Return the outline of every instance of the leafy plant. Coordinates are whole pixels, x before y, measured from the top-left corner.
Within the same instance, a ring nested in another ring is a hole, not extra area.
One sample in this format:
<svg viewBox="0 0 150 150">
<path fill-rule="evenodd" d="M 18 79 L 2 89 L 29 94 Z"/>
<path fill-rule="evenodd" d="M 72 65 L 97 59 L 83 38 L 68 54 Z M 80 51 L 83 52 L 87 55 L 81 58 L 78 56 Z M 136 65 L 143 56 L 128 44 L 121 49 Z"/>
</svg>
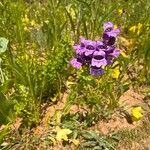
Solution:
<svg viewBox="0 0 150 150">
<path fill-rule="evenodd" d="M 102 135 L 99 135 L 101 134 L 94 132 L 96 131 L 86 131 L 85 133 L 84 131 L 82 135 L 86 141 L 81 144 L 81 147 L 89 149 L 99 150 L 104 149 L 115 150 L 115 149 L 112 144 L 111 144 L 108 142 L 106 137 Z"/>
</svg>

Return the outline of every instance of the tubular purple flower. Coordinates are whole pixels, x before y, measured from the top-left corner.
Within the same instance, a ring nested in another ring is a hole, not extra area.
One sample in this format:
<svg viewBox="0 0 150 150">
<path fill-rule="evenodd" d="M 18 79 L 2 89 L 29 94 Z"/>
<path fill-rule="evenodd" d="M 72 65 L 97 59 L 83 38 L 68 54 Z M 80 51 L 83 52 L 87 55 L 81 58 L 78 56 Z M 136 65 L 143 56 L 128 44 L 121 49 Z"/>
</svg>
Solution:
<svg viewBox="0 0 150 150">
<path fill-rule="evenodd" d="M 104 28 L 103 39 L 107 44 L 108 45 L 113 45 L 115 43 L 117 35 L 120 33 L 120 29 L 116 28 L 118 29 L 114 29 L 114 26 L 112 22 L 106 22 L 108 23 L 104 23 Z"/>
<path fill-rule="evenodd" d="M 93 54 L 94 52 L 95 50 L 96 52 L 96 42 L 91 40 L 88 40 L 86 47 L 86 50 L 84 54 L 86 55 L 84 56 L 89 56 Z"/>
<path fill-rule="evenodd" d="M 72 59 L 70 62 L 70 63 L 73 67 L 78 69 L 82 67 L 80 66 L 83 66 L 85 63 L 85 59 L 83 55 L 77 55 L 76 58 Z"/>
<path fill-rule="evenodd" d="M 91 62 L 91 66 L 101 67 L 102 66 L 106 66 L 107 64 L 107 60 L 105 58 L 105 52 L 101 51 L 95 51 L 93 55 L 92 61 Z"/>
<path fill-rule="evenodd" d="M 79 62 L 78 63 L 77 58 L 75 58 L 71 60 L 70 63 L 74 68 L 80 69 L 82 65 L 83 64 Z"/>
<path fill-rule="evenodd" d="M 107 22 L 105 23 L 104 24 L 104 32 L 112 31 L 114 27 L 113 23 L 111 22 Z"/>
<path fill-rule="evenodd" d="M 73 46 L 74 51 L 75 49 L 76 54 L 76 58 L 72 59 L 70 62 L 70 64 L 74 67 L 78 69 L 85 65 L 85 64 L 90 65 L 90 74 L 94 76 L 98 76 L 104 74 L 104 69 L 102 69 L 102 67 L 113 63 L 114 58 L 116 58 L 120 55 L 120 50 L 114 48 L 116 48 L 115 44 L 117 35 L 120 33 L 120 29 L 114 29 L 114 26 L 112 22 L 107 22 L 105 23 L 104 24 L 104 31 L 103 35 L 102 40 L 96 41 L 88 40 L 84 38 L 80 38 L 80 44 L 77 44 Z"/>
<path fill-rule="evenodd" d="M 108 37 L 111 37 L 118 37 L 116 36 L 120 33 L 120 29 L 114 29 L 109 32 L 105 32 L 106 35 L 107 33 Z"/>
<path fill-rule="evenodd" d="M 76 54 L 78 54 L 82 55 L 86 50 L 85 48 L 87 44 L 88 40 L 87 40 L 84 38 L 80 38 L 80 44 L 75 44 L 73 47 L 73 48 L 76 52 Z"/>
<path fill-rule="evenodd" d="M 116 40 L 116 38 L 114 37 L 110 37 L 107 42 L 107 45 L 110 46 L 114 45 Z"/>
<path fill-rule="evenodd" d="M 90 74 L 94 76 L 99 76 L 104 74 L 104 69 L 92 66 L 90 68 Z"/>
<path fill-rule="evenodd" d="M 110 46 L 114 45 L 116 40 L 116 37 L 111 37 L 113 36 L 108 37 L 110 36 L 106 33 L 103 33 L 103 41 L 105 45 Z"/>
<path fill-rule="evenodd" d="M 107 50 L 107 48 L 106 44 L 102 41 L 97 41 L 96 44 L 96 50 L 101 51 L 101 50 L 105 51 L 106 48 Z"/>
<path fill-rule="evenodd" d="M 89 41 L 84 38 L 82 36 L 80 39 L 80 44 L 81 48 L 85 48 L 88 42 Z"/>
<path fill-rule="evenodd" d="M 115 58 L 117 58 L 120 54 L 120 50 L 115 50 L 111 53 L 109 53 L 109 56 L 111 56 Z"/>
<path fill-rule="evenodd" d="M 111 53 L 115 50 L 115 46 L 110 46 L 108 47 L 106 48 L 108 49 L 104 49 L 104 52 L 107 54 Z"/>
<path fill-rule="evenodd" d="M 81 45 L 74 45 L 73 47 L 76 52 L 76 54 L 82 55 L 86 50 L 86 49 L 81 47 Z"/>
</svg>

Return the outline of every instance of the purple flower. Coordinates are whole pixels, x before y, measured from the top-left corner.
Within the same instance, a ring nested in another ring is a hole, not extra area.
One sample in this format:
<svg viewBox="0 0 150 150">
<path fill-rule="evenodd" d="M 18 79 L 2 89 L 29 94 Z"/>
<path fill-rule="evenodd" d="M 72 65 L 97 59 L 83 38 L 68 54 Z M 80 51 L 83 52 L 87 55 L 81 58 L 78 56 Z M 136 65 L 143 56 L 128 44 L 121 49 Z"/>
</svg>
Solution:
<svg viewBox="0 0 150 150">
<path fill-rule="evenodd" d="M 120 33 L 120 29 L 116 28 L 118 29 L 114 29 L 114 26 L 112 22 L 106 22 L 108 23 L 104 23 L 104 33 L 106 33 L 109 37 L 112 36 L 110 37 L 115 37 Z"/>
<path fill-rule="evenodd" d="M 106 22 L 105 24 L 104 22 L 104 26 L 103 29 L 104 27 L 104 32 L 109 32 L 113 30 L 114 28 L 114 26 L 112 22 Z"/>
<path fill-rule="evenodd" d="M 99 76 L 104 74 L 104 69 L 93 66 L 91 66 L 90 69 L 90 74 L 94 76 Z"/>
<path fill-rule="evenodd" d="M 99 51 L 103 50 L 104 52 L 107 48 L 107 45 L 102 41 L 97 41 L 96 44 L 96 50 Z"/>
<path fill-rule="evenodd" d="M 92 58 L 91 65 L 92 66 L 101 67 L 102 66 L 106 66 L 107 64 L 107 60 L 105 58 L 105 52 L 101 51 L 95 51 Z"/>
<path fill-rule="evenodd" d="M 103 39 L 106 44 L 110 46 L 114 44 L 116 40 L 117 35 L 120 33 L 120 29 L 114 29 L 114 27 L 113 23 L 109 22 L 105 23 L 104 24 L 104 28 Z"/>
<path fill-rule="evenodd" d="M 114 29 L 110 31 L 105 31 L 103 35 L 103 38 L 107 38 L 105 39 L 112 37 L 118 37 L 116 36 L 120 33 L 120 29 Z"/>
<path fill-rule="evenodd" d="M 84 56 L 91 56 L 94 52 L 95 50 L 96 52 L 96 41 L 88 40 L 87 41 L 86 50 L 84 54 L 86 55 Z"/>
<path fill-rule="evenodd" d="M 78 69 L 82 67 L 83 64 L 84 66 L 85 60 L 84 56 L 80 55 L 77 55 L 77 57 L 71 60 L 70 63 L 73 67 Z"/>
<path fill-rule="evenodd" d="M 78 63 L 77 58 L 73 58 L 70 62 L 71 65 L 75 68 L 80 69 L 82 65 L 83 64 L 79 62 Z"/>
<path fill-rule="evenodd" d="M 107 33 L 103 33 L 103 40 L 105 41 L 102 41 L 106 44 L 104 45 L 110 46 L 114 45 L 116 40 L 116 37 L 109 36 Z"/>
<path fill-rule="evenodd" d="M 120 54 L 120 50 L 115 50 L 111 53 L 109 53 L 109 56 L 111 56 L 115 58 L 117 58 Z"/>
<path fill-rule="evenodd" d="M 86 48 L 85 48 L 88 40 L 87 40 L 84 38 L 80 38 L 80 44 L 75 44 L 73 47 L 76 52 L 76 54 L 78 54 L 82 55 L 86 50 Z"/>
<path fill-rule="evenodd" d="M 115 50 L 115 46 L 114 45 L 112 46 L 108 46 L 107 49 L 102 50 L 108 55 L 108 54 L 113 52 Z"/>
<path fill-rule="evenodd" d="M 108 56 L 106 57 L 107 63 L 108 65 L 113 63 L 113 57 L 112 56 Z"/>
<path fill-rule="evenodd" d="M 81 39 L 80 37 L 80 44 L 82 48 L 85 48 L 88 42 L 88 40 L 86 40 L 86 39 L 82 37 Z"/>
<path fill-rule="evenodd" d="M 119 56 L 120 52 L 121 51 L 114 48 L 116 48 L 115 44 L 117 35 L 119 34 L 120 30 L 118 29 L 114 29 L 114 26 L 112 22 L 106 22 L 108 23 L 104 23 L 104 31 L 102 39 L 103 40 L 97 41 L 88 40 L 84 38 L 80 38 L 80 43 L 73 46 L 74 49 L 76 53 L 76 57 L 70 61 L 70 64 L 74 67 L 78 69 L 82 67 L 84 65 L 89 65 L 90 67 L 90 74 L 94 76 L 98 76 L 104 74 L 104 69 L 102 69 L 102 67 L 113 63 L 114 58 L 116 58 Z"/>
<path fill-rule="evenodd" d="M 76 52 L 76 54 L 82 55 L 86 50 L 85 48 L 81 48 L 81 46 L 79 45 L 74 45 L 73 47 Z"/>
</svg>

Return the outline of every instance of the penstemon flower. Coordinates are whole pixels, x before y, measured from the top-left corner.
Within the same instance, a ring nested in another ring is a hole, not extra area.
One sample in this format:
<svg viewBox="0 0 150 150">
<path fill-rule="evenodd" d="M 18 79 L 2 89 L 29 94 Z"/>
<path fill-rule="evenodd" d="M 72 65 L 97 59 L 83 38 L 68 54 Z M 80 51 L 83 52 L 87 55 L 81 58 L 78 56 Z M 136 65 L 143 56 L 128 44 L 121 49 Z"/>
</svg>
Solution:
<svg viewBox="0 0 150 150">
<path fill-rule="evenodd" d="M 90 74 L 94 76 L 98 76 L 104 74 L 104 70 L 103 68 L 108 65 L 113 63 L 113 59 L 118 57 L 120 53 L 120 50 L 116 49 L 116 48 L 115 44 L 117 35 L 120 33 L 120 29 L 114 29 L 114 26 L 112 22 L 106 22 L 108 23 L 104 23 L 104 32 L 102 38 L 102 40 L 96 41 L 88 40 L 84 38 L 80 38 L 80 44 L 77 44 L 73 46 L 74 51 L 75 49 L 76 57 L 71 60 L 70 63 L 73 67 L 78 69 L 87 64 L 90 68 Z"/>
</svg>

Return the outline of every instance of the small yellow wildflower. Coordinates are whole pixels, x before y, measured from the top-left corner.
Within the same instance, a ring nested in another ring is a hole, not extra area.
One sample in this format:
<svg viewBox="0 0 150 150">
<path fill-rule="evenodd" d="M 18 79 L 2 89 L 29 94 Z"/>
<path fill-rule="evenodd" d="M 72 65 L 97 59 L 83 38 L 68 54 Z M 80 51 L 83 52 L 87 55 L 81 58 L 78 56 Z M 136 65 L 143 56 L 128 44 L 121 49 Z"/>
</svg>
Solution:
<svg viewBox="0 0 150 150">
<path fill-rule="evenodd" d="M 117 67 L 113 69 L 112 73 L 112 77 L 116 79 L 118 79 L 120 74 L 120 72 L 119 67 Z"/>
<path fill-rule="evenodd" d="M 132 26 L 129 30 L 130 32 L 131 30 L 134 34 L 136 30 L 136 26 Z"/>
<path fill-rule="evenodd" d="M 142 108 L 140 107 L 136 107 L 132 108 L 131 112 L 131 116 L 133 121 L 137 121 L 141 119 L 143 117 L 142 112 L 141 114 Z"/>
<path fill-rule="evenodd" d="M 29 30 L 25 25 L 24 30 L 25 31 L 29 31 Z"/>
<path fill-rule="evenodd" d="M 58 141 L 63 141 L 61 140 L 68 141 L 68 135 L 72 133 L 73 132 L 69 129 L 61 129 L 61 128 L 57 126 L 56 129 L 57 133 L 56 138 Z"/>
<path fill-rule="evenodd" d="M 138 23 L 138 25 L 136 27 L 135 25 L 130 28 L 129 31 L 132 31 L 134 34 L 136 31 L 138 36 L 141 32 L 143 25 L 144 24 Z"/>
<path fill-rule="evenodd" d="M 35 20 L 31 20 L 31 26 L 35 26 L 36 25 Z"/>
<path fill-rule="evenodd" d="M 118 14 L 120 17 L 123 13 L 123 9 L 118 9 Z"/>
<path fill-rule="evenodd" d="M 138 23 L 137 28 L 137 34 L 139 35 L 142 29 L 143 25 L 144 24 Z"/>
<path fill-rule="evenodd" d="M 117 29 L 117 25 L 115 23 L 114 28 L 115 29 Z"/>
<path fill-rule="evenodd" d="M 29 19 L 26 13 L 24 18 L 22 18 L 22 22 L 25 24 L 29 24 Z"/>
</svg>

